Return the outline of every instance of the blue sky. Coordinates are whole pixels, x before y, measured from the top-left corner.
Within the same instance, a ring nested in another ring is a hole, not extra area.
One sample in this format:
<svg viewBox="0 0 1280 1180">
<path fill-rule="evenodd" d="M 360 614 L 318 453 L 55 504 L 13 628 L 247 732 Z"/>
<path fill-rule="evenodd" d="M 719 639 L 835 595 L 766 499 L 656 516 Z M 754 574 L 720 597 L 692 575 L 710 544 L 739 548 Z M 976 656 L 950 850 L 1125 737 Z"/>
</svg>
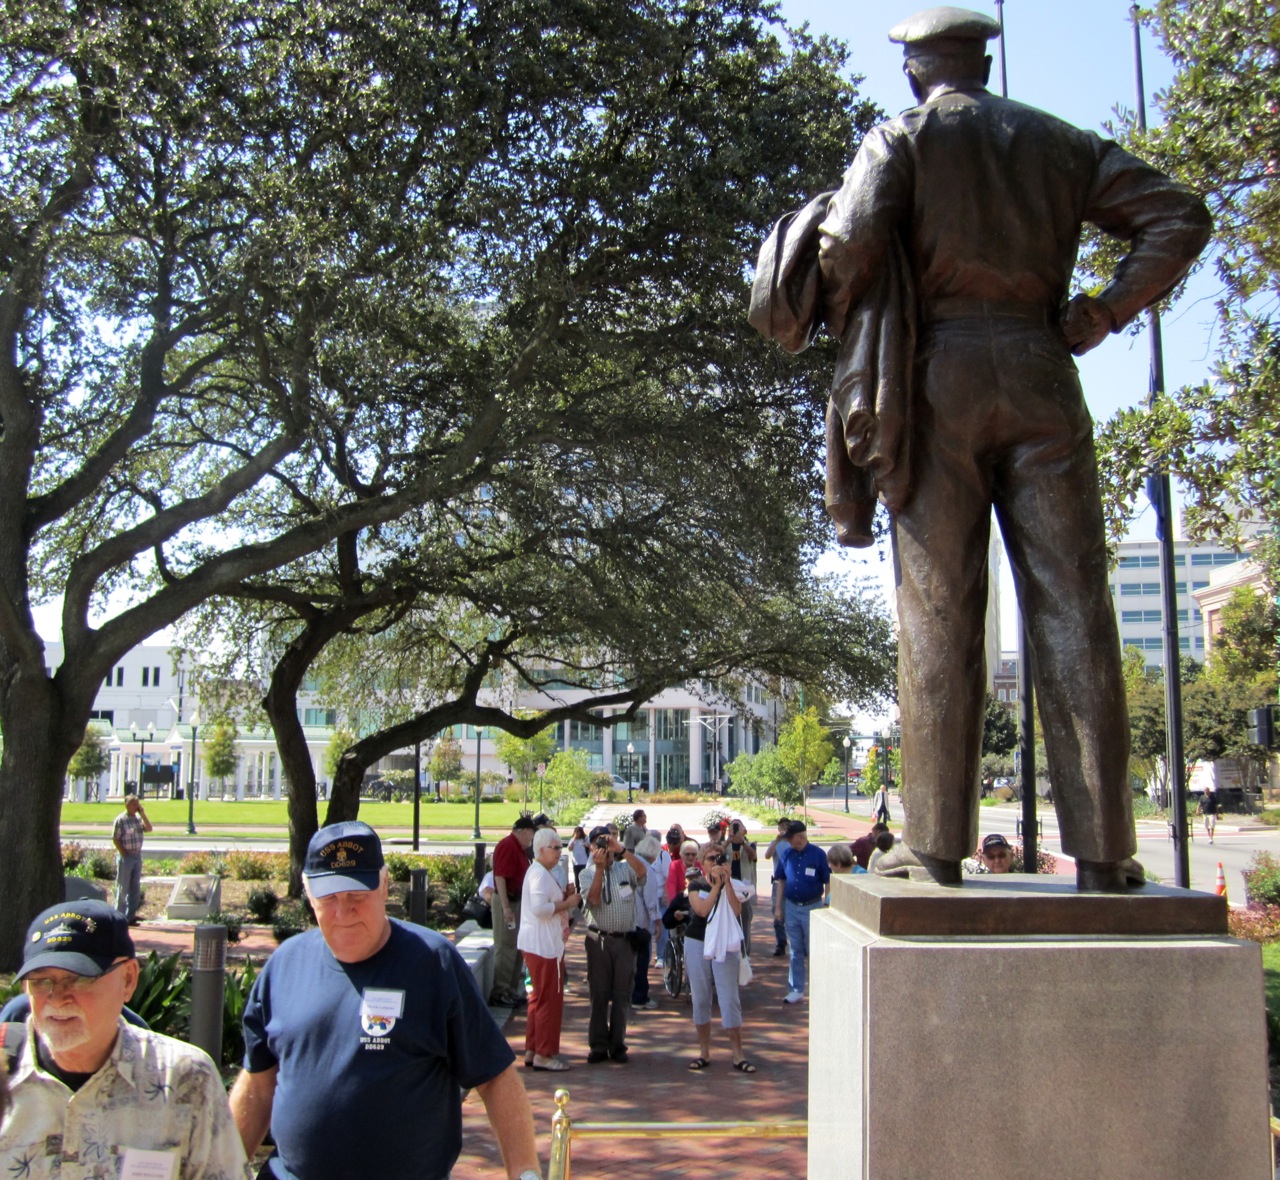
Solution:
<svg viewBox="0 0 1280 1180">
<path fill-rule="evenodd" d="M 1101 133 L 1118 106 L 1131 111 L 1136 107 L 1132 25 L 1127 0 L 1008 0 L 1004 5 L 1009 96 Z M 826 4 L 813 0 L 781 0 L 781 14 L 790 25 L 808 23 L 813 34 L 825 33 L 844 41 L 849 49 L 849 71 L 864 76 L 860 91 L 892 115 L 914 102 L 901 70 L 902 48 L 888 41 L 888 30 L 918 9 L 909 2 L 899 8 L 861 3 Z M 1202 382 L 1209 376 L 1214 344 L 1216 277 L 1208 270 L 1192 279 L 1185 297 L 1163 320 L 1166 384 L 1170 388 Z M 1095 420 L 1100 422 L 1147 396 L 1150 344 L 1144 331 L 1137 336 L 1115 336 L 1078 362 L 1086 397 Z M 1174 68 L 1150 30 L 1144 28 L 1142 40 L 1147 119 L 1154 125 L 1162 118 L 1154 96 L 1173 79 Z M 833 557 L 829 564 L 848 573 L 866 575 L 889 596 L 889 563 L 873 552 L 860 556 Z M 1006 568 L 1002 588 L 1002 632 L 1013 636 L 1013 588 Z M 1136 539 L 1154 538 L 1154 523 L 1149 509 L 1135 519 L 1130 535 Z M 999 43 L 992 41 L 992 90 L 1000 88 Z M 996 17 L 995 4 L 968 6 Z"/>
</svg>

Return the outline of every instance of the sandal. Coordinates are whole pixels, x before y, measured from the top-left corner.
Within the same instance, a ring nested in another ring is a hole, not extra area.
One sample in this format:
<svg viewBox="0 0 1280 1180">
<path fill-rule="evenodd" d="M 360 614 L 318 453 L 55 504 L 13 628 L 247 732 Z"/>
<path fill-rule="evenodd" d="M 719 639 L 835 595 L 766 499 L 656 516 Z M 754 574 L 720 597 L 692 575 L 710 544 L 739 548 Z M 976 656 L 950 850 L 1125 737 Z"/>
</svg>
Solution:
<svg viewBox="0 0 1280 1180">
<path fill-rule="evenodd" d="M 744 1074 L 753 1074 L 757 1071 L 755 1066 L 749 1060 L 744 1059 L 740 1061 L 734 1062 L 732 1068 Z"/>
<path fill-rule="evenodd" d="M 531 1052 L 527 1052 L 524 1056 L 524 1063 L 525 1067 L 533 1067 L 535 1054 Z"/>
<path fill-rule="evenodd" d="M 707 1069 L 711 1064 L 710 1060 L 700 1057 L 689 1063 L 688 1070 L 696 1072 Z"/>
</svg>

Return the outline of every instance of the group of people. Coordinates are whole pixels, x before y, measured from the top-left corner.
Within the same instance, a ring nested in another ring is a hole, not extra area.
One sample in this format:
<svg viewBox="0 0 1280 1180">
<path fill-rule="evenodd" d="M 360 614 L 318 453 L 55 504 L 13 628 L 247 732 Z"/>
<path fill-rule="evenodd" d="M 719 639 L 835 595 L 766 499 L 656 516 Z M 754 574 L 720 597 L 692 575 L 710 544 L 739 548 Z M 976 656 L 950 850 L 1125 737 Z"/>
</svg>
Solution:
<svg viewBox="0 0 1280 1180">
<path fill-rule="evenodd" d="M 749 932 L 754 893 L 751 867 L 757 854 L 740 819 L 711 825 L 705 844 L 689 839 L 678 825 L 667 832 L 665 845 L 647 828 L 647 813 L 638 809 L 622 831 L 612 824 L 574 831 L 567 848 L 546 817 L 521 817 L 494 851 L 493 909 L 496 953 L 491 1005 L 526 1006 L 525 1065 L 534 1070 L 561 1072 L 572 1067 L 560 1050 L 566 976 L 563 957 L 573 921 L 582 918 L 589 1005 L 586 1063 L 628 1062 L 627 1026 L 632 1012 L 657 1008 L 648 977 L 654 960 L 661 962 L 672 929 L 679 927 L 685 940 L 685 961 L 700 1052 L 689 1068 L 703 1070 L 711 1062 L 711 1013 L 716 1002 L 732 1052 L 732 1068 L 747 1074 L 756 1072 L 742 1049 L 739 989 L 743 957 L 750 954 Z M 574 873 L 570 880 L 561 859 L 566 850 Z"/>
<path fill-rule="evenodd" d="M 244 1011 L 245 1061 L 228 1099 L 214 1064 L 201 1050 L 153 1032 L 126 1008 L 140 977 L 127 914 L 96 900 L 67 902 L 42 912 L 30 926 L 20 971 L 30 1023 L 0 1026 L 10 1105 L 0 1124 L 0 1164 L 19 1178 L 147 1177 L 249 1180 L 252 1160 L 269 1130 L 274 1148 L 256 1176 L 284 1180 L 397 1173 L 406 1157 L 429 1161 L 421 1175 L 446 1177 L 461 1149 L 461 1095 L 473 1088 L 481 1097 L 511 1180 L 540 1178 L 531 1110 L 511 1051 L 466 963 L 444 935 L 388 917 L 388 876 L 378 835 L 362 822 L 321 828 L 309 845 L 303 877 L 318 929 L 284 942 L 259 973 Z M 697 1049 L 690 1071 L 712 1067 L 712 1014 L 717 1003 L 734 1071 L 757 1072 L 744 1053 L 740 988 L 745 977 L 755 852 L 742 821 L 716 822 L 699 843 L 674 826 L 662 846 L 640 811 L 621 834 L 613 824 L 574 834 L 587 856 L 573 880 L 565 869 L 563 839 L 544 817 L 521 817 L 495 849 L 492 900 L 496 952 L 494 1003 L 525 1003 L 524 970 L 529 976 L 524 1064 L 535 1070 L 568 1070 L 560 1049 L 567 944 L 572 921 L 583 920 L 590 1008 L 586 1062 L 628 1062 L 628 1016 L 648 1006 L 649 963 L 675 928 L 682 930 Z M 764 855 L 772 863 L 773 915 L 779 953 L 790 953 L 787 1004 L 805 998 L 811 913 L 827 901 L 832 874 L 865 870 L 893 846 L 894 835 L 880 823 L 864 838 L 823 851 L 809 842 L 804 822 L 784 819 Z M 1012 850 L 1003 836 L 991 835 L 982 843 L 980 872 L 1008 872 Z M 429 1115 L 406 1123 L 384 1096 L 391 1090 Z M 349 1160 L 348 1124 L 362 1127 L 359 1165 Z"/>
<path fill-rule="evenodd" d="M 467 964 L 445 936 L 387 915 L 389 880 L 378 835 L 362 822 L 323 827 L 308 845 L 303 877 L 318 928 L 288 940 L 268 959 L 252 988 L 244 1013 L 245 1063 L 228 1097 L 214 1062 L 201 1050 L 143 1028 L 125 1007 L 138 983 L 139 967 L 126 915 L 99 900 L 64 902 L 37 915 L 28 930 L 19 977 L 31 1009 L 27 1024 L 4 1025 L 2 1062 L 8 1075 L 8 1109 L 0 1123 L 0 1168 L 24 1180 L 252 1180 L 252 1161 L 269 1129 L 274 1147 L 256 1176 L 265 1180 L 328 1180 L 408 1174 L 445 1180 L 461 1151 L 463 1094 L 472 1088 L 481 1096 L 510 1180 L 542 1180 L 531 1109 L 508 1042 L 493 1019 Z"/>
</svg>

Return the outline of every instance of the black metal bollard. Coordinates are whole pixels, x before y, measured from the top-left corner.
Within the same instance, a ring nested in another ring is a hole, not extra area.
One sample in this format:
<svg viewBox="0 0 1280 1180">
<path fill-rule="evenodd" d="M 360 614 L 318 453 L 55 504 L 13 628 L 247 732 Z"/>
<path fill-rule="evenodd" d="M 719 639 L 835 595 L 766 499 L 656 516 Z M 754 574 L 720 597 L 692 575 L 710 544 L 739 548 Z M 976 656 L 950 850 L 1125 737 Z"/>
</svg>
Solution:
<svg viewBox="0 0 1280 1180">
<path fill-rule="evenodd" d="M 407 898 L 408 919 L 411 923 L 426 926 L 429 907 L 428 882 L 428 870 L 424 868 L 415 868 L 410 870 L 411 885 Z"/>
<path fill-rule="evenodd" d="M 474 878 L 478 884 L 485 876 L 486 843 L 478 840 L 475 844 L 474 871 Z"/>
<path fill-rule="evenodd" d="M 195 928 L 193 954 L 190 1029 L 190 1042 L 205 1051 L 217 1064 L 221 1061 L 224 1005 L 227 929 L 223 925 L 200 924 Z"/>
</svg>

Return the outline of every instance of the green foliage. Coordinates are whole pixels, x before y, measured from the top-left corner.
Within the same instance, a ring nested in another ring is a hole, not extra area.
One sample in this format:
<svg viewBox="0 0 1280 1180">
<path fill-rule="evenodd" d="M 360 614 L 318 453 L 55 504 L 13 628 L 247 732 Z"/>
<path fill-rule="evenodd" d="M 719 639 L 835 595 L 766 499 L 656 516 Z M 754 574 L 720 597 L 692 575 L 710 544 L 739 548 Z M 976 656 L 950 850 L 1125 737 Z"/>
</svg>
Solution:
<svg viewBox="0 0 1280 1180">
<path fill-rule="evenodd" d="M 1234 546 L 1240 543 L 1242 520 L 1260 520 L 1274 528 L 1280 521 L 1280 480 L 1275 461 L 1275 438 L 1280 425 L 1280 339 L 1277 335 L 1275 294 L 1280 287 L 1280 171 L 1277 167 L 1275 95 L 1280 91 L 1280 60 L 1275 51 L 1275 7 L 1266 0 L 1158 0 L 1150 19 L 1177 72 L 1173 82 L 1158 98 L 1164 116 L 1144 135 L 1130 122 L 1125 135 L 1128 145 L 1202 194 L 1213 212 L 1215 265 L 1226 292 L 1219 305 L 1218 351 L 1212 381 L 1173 392 L 1153 405 L 1121 412 L 1099 434 L 1100 467 L 1113 531 L 1122 530 L 1150 470 L 1157 465 L 1176 476 L 1189 493 L 1185 524 L 1191 535 L 1209 535 Z M 1280 552 L 1273 536 L 1256 551 L 1274 585 L 1279 584 Z"/>
<path fill-rule="evenodd" d="M 1256 852 L 1251 859 L 1250 868 L 1244 872 L 1249 903 L 1270 906 L 1280 906 L 1280 859 L 1267 852 Z"/>
<path fill-rule="evenodd" d="M 526 793 L 522 798 L 527 798 L 528 787 L 535 779 L 538 765 L 549 763 L 555 751 L 556 741 L 556 731 L 554 726 L 550 726 L 527 738 L 523 738 L 503 730 L 498 731 L 495 740 L 495 753 L 522 785 Z M 516 710 L 516 716 L 523 719 L 533 715 L 529 710 Z"/>
<path fill-rule="evenodd" d="M 390 880 L 397 883 L 408 883 L 411 878 L 411 871 L 416 868 L 430 868 L 431 858 L 423 854 L 392 852 L 386 852 L 384 858 Z"/>
<path fill-rule="evenodd" d="M 835 754 L 830 732 L 821 723 L 817 709 L 811 706 L 791 718 L 782 728 L 777 745 L 779 759 L 806 794 L 811 785 Z"/>
<path fill-rule="evenodd" d="M 1240 586 L 1234 590 L 1219 614 L 1219 629 L 1213 637 L 1208 677 L 1217 684 L 1251 684 L 1274 696 L 1278 661 L 1280 657 L 1280 629 L 1275 600 L 1254 586 Z"/>
<path fill-rule="evenodd" d="M 110 768 L 111 760 L 108 741 L 98 726 L 92 724 L 86 728 L 83 742 L 72 757 L 67 769 L 68 773 L 73 779 L 91 781 L 96 780 Z"/>
<path fill-rule="evenodd" d="M 1018 745 L 1018 722 L 1009 707 L 988 691 L 984 717 L 982 754 L 987 755 L 1009 755 Z"/>
<path fill-rule="evenodd" d="M 818 781 L 824 786 L 838 787 L 843 785 L 844 777 L 844 760 L 839 756 L 834 756 L 824 767 Z"/>
<path fill-rule="evenodd" d="M 580 748 L 558 751 L 548 765 L 544 783 L 545 798 L 557 805 L 564 801 L 587 798 L 592 792 L 593 777 L 589 765 L 589 756 L 586 750 Z"/>
<path fill-rule="evenodd" d="M 460 779 L 463 767 L 461 745 L 451 733 L 446 733 L 440 737 L 436 744 L 430 764 L 432 778 L 436 783 L 454 783 Z"/>
<path fill-rule="evenodd" d="M 214 875 L 225 878 L 230 874 L 226 858 L 219 853 L 206 851 L 197 851 L 185 855 L 180 862 L 178 868 L 180 875 Z"/>
<path fill-rule="evenodd" d="M 211 914 L 203 920 L 204 924 L 213 925 L 223 925 L 227 931 L 227 943 L 237 943 L 242 939 L 243 921 L 238 914 L 223 911 Z"/>
<path fill-rule="evenodd" d="M 232 879 L 246 881 L 260 881 L 288 877 L 288 855 L 284 853 L 256 851 L 241 849 L 232 849 L 225 854 L 226 869 Z"/>
<path fill-rule="evenodd" d="M 475 893 L 477 885 L 474 873 L 474 863 L 472 858 L 444 856 L 435 856 L 430 859 L 429 878 L 436 896 L 442 896 L 455 913 L 460 913 L 467 900 Z"/>
<path fill-rule="evenodd" d="M 61 855 L 64 872 L 68 872 L 78 867 L 84 858 L 86 849 L 82 844 L 74 841 L 63 841 L 61 845 Z"/>
<path fill-rule="evenodd" d="M 129 1004 L 132 1010 L 145 1020 L 154 1031 L 181 1039 L 186 1037 L 190 1012 L 190 991 L 189 972 L 183 964 L 179 952 L 162 957 L 152 950 L 139 964 L 139 980 Z"/>
<path fill-rule="evenodd" d="M 90 849 L 84 852 L 78 864 L 73 869 L 67 870 L 69 874 L 93 880 L 114 880 L 116 873 L 116 856 L 114 852 L 101 849 Z"/>
<path fill-rule="evenodd" d="M 260 888 L 249 892 L 246 901 L 246 908 L 256 922 L 265 923 L 271 922 L 274 918 L 279 905 L 279 897 L 273 890 Z"/>
<path fill-rule="evenodd" d="M 277 917 L 272 924 L 272 934 L 277 943 L 281 943 L 291 937 L 304 932 L 308 929 L 308 925 L 297 912 L 287 912 Z"/>
<path fill-rule="evenodd" d="M 236 747 L 239 734 L 235 721 L 229 717 L 218 717 L 201 729 L 201 748 L 206 774 L 219 783 L 219 794 L 225 791 L 225 779 L 235 773 L 239 758 Z"/>
<path fill-rule="evenodd" d="M 756 755 L 742 753 L 729 764 L 731 794 L 762 806 L 772 803 L 785 811 L 801 803 L 805 793 L 790 770 L 783 762 L 775 745 L 765 745 Z"/>
<path fill-rule="evenodd" d="M 220 1064 L 224 1069 L 241 1064 L 244 1056 L 243 1018 L 250 991 L 257 975 L 252 959 L 246 958 L 244 967 L 238 970 L 233 968 L 227 971 L 224 982 L 224 1004 L 222 1028 L 222 1048 Z"/>
<path fill-rule="evenodd" d="M 143 865 L 143 876 L 172 877 L 177 875 L 179 867 L 179 859 L 172 857 L 145 859 Z"/>
<path fill-rule="evenodd" d="M 336 727 L 331 735 L 326 747 L 323 760 L 323 766 L 326 775 L 331 781 L 336 774 L 346 751 L 356 742 L 357 737 L 350 729 L 343 727 Z"/>
</svg>

